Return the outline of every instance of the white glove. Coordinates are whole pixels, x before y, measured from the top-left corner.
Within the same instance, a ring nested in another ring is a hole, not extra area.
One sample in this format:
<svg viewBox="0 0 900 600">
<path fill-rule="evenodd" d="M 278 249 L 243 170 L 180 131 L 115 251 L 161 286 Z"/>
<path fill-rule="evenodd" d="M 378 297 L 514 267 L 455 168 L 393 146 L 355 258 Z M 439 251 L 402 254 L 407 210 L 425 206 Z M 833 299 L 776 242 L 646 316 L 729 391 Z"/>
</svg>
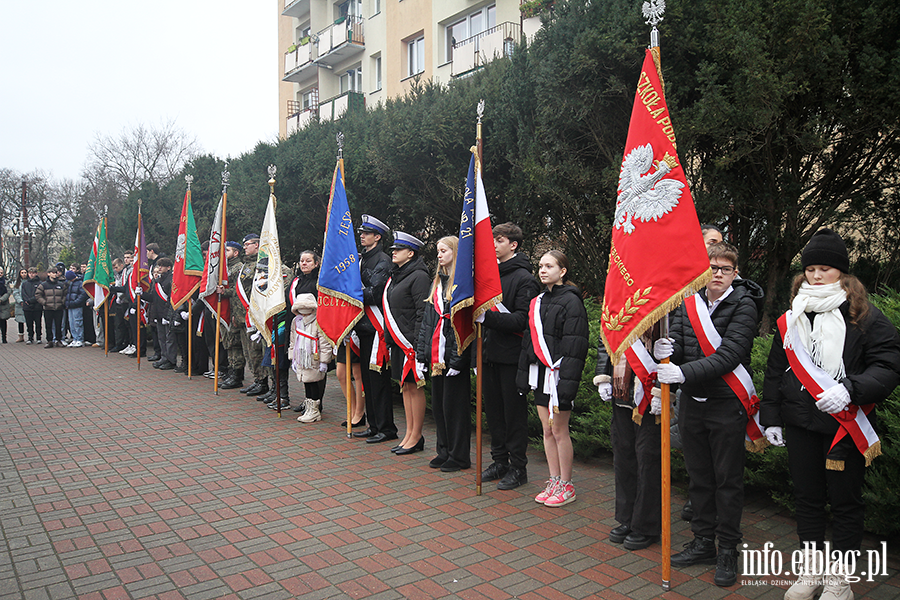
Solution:
<svg viewBox="0 0 900 600">
<path fill-rule="evenodd" d="M 653 392 L 650 405 L 650 414 L 655 415 L 661 415 L 662 411 L 662 402 L 659 388 L 653 388 L 652 391 Z"/>
<path fill-rule="evenodd" d="M 783 435 L 783 431 L 782 427 L 773 426 L 765 429 L 765 436 L 769 443 L 774 446 L 783 447 L 785 446 Z"/>
<path fill-rule="evenodd" d="M 323 373 L 327 372 L 328 364 L 324 362 L 320 362 L 318 368 L 319 372 Z"/>
<path fill-rule="evenodd" d="M 460 374 L 460 371 L 452 368 L 447 370 L 446 376 L 451 377 L 452 377 L 456 376 Z"/>
<path fill-rule="evenodd" d="M 473 371 L 476 377 L 477 377 L 477 367 L 473 368 Z"/>
<path fill-rule="evenodd" d="M 178 326 L 182 323 L 180 321 L 176 320 L 173 323 L 174 326 Z"/>
<path fill-rule="evenodd" d="M 478 323 L 483 323 L 485 318 L 485 313 L 483 312 L 475 318 L 475 322 Z"/>
<path fill-rule="evenodd" d="M 171 323 L 168 320 L 164 319 L 161 320 L 162 325 L 168 325 Z"/>
<path fill-rule="evenodd" d="M 659 383 L 670 384 L 676 384 L 683 383 L 685 380 L 684 375 L 680 367 L 671 363 L 659 365 L 657 375 Z"/>
<path fill-rule="evenodd" d="M 136 286 L 134 292 L 136 294 L 143 294 L 143 291 L 141 286 Z"/>
<path fill-rule="evenodd" d="M 416 367 L 417 371 L 421 373 L 425 373 L 426 371 L 426 367 L 425 363 L 420 362 L 416 362 Z"/>
<path fill-rule="evenodd" d="M 828 414 L 834 414 L 844 410 L 850 402 L 850 396 L 846 387 L 842 384 L 838 384 L 824 391 L 818 396 L 819 400 L 816 403 L 816 407 L 821 411 Z"/>
<path fill-rule="evenodd" d="M 254 342 L 258 342 L 262 338 L 261 334 L 257 331 L 256 331 L 251 335 L 250 336 L 250 340 Z"/>
<path fill-rule="evenodd" d="M 188 312 L 184 311 L 181 311 L 180 314 L 182 320 L 187 321 L 189 316 Z"/>
<path fill-rule="evenodd" d="M 661 338 L 654 342 L 653 349 L 654 357 L 658 360 L 662 360 L 671 356 L 674 351 L 674 340 L 671 338 Z"/>
<path fill-rule="evenodd" d="M 136 314 L 136 310 L 135 308 L 131 308 L 129 312 L 133 315 Z"/>
<path fill-rule="evenodd" d="M 606 402 L 610 402 L 612 398 L 612 384 L 608 382 L 598 384 L 598 392 L 602 401 Z"/>
</svg>

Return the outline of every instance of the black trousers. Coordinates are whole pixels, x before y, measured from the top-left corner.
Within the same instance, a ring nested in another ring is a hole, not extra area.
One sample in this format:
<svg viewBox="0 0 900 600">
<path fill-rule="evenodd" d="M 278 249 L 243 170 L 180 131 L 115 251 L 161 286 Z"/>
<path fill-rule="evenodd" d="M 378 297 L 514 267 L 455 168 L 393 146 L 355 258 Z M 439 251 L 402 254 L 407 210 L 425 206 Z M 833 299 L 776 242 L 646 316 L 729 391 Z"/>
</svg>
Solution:
<svg viewBox="0 0 900 600">
<path fill-rule="evenodd" d="M 795 515 L 800 542 L 816 542 L 820 550 L 824 545 L 827 521 L 826 502 L 831 505 L 833 549 L 842 551 L 859 550 L 863 535 L 865 506 L 862 495 L 862 489 L 865 477 L 865 458 L 855 447 L 849 449 L 842 471 L 826 470 L 825 465 L 826 457 L 834 436 L 811 431 L 804 428 L 789 425 L 785 427 L 784 434 L 795 497 Z M 840 444 L 850 443 L 846 437 Z"/>
<path fill-rule="evenodd" d="M 63 338 L 63 316 L 65 312 L 65 308 L 60 308 L 55 310 L 44 309 L 44 316 L 46 336 L 47 341 L 51 341 L 61 342 Z"/>
<path fill-rule="evenodd" d="M 320 411 L 322 410 L 321 405 L 321 401 L 324 395 L 327 379 L 326 378 L 319 381 L 311 382 L 305 382 L 304 385 L 305 396 L 307 399 L 320 401 Z M 281 394 L 285 394 L 285 390 L 281 390 Z"/>
<path fill-rule="evenodd" d="M 491 455 L 494 462 L 511 465 L 519 469 L 525 469 L 527 464 L 526 455 L 528 440 L 527 418 L 528 412 L 527 397 L 519 392 L 516 386 L 517 365 L 483 362 L 483 404 L 491 437 Z"/>
<path fill-rule="evenodd" d="M 24 313 L 29 340 L 34 340 L 36 332 L 37 340 L 40 340 L 42 336 L 42 324 L 41 322 L 43 309 L 39 304 L 37 307 L 32 309 L 26 308 L 24 309 Z"/>
<path fill-rule="evenodd" d="M 743 473 L 746 453 L 744 441 L 747 419 L 743 406 L 736 397 L 722 398 L 710 398 L 705 402 L 700 402 L 683 393 L 680 405 L 679 425 L 682 436 L 684 457 L 690 479 L 689 494 L 695 514 L 690 526 L 695 535 L 709 538 L 718 537 L 719 548 L 733 548 L 741 543 L 742 537 L 740 526 L 744 500 Z"/>
<path fill-rule="evenodd" d="M 453 461 L 462 468 L 469 468 L 471 464 L 471 429 L 470 425 L 471 415 L 471 373 L 469 369 L 465 369 L 453 377 L 442 375 L 432 377 L 431 403 L 436 430 L 436 449 L 437 457 Z"/>
<path fill-rule="evenodd" d="M 661 478 L 660 425 L 656 424 L 655 417 L 647 412 L 639 425 L 632 420 L 632 409 L 614 404 L 610 432 L 614 456 L 615 490 L 615 518 L 620 524 L 625 525 L 635 532 L 647 536 L 659 536 L 661 532 Z"/>
<path fill-rule="evenodd" d="M 92 306 L 86 306 L 82 308 L 83 326 L 84 333 L 83 334 L 84 342 L 91 344 L 96 343 L 97 339 L 95 325 L 95 314 Z M 101 320 L 103 317 L 101 311 Z"/>
<path fill-rule="evenodd" d="M 390 364 L 385 365 L 380 372 L 368 368 L 368 364 L 374 342 L 376 336 L 359 335 L 360 343 L 360 354 L 362 365 L 361 374 L 365 397 L 366 411 L 369 428 L 373 433 L 383 433 L 387 435 L 397 435 L 397 429 L 393 415 L 393 403 Z"/>
<path fill-rule="evenodd" d="M 114 317 L 113 321 L 114 325 L 116 346 L 124 348 L 135 343 L 131 336 L 131 332 L 125 317 L 128 307 L 126 304 L 114 304 Z M 110 343 L 113 343 L 111 338 Z"/>
</svg>

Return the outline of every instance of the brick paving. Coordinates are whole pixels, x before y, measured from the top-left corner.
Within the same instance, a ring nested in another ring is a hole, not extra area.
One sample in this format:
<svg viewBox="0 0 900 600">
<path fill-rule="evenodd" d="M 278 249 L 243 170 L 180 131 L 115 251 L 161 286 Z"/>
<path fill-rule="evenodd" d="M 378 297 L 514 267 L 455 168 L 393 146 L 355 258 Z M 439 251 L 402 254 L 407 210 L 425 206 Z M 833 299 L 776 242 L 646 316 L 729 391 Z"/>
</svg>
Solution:
<svg viewBox="0 0 900 600">
<path fill-rule="evenodd" d="M 81 598 L 88 600 L 148 599 L 421 598 L 551 599 L 560 598 L 727 598 L 782 599 L 784 587 L 766 583 L 774 578 L 745 578 L 757 584 L 721 589 L 712 583 L 714 567 L 698 566 L 672 572 L 672 591 L 661 593 L 658 545 L 635 553 L 607 541 L 608 530 L 615 526 L 611 458 L 576 464 L 577 502 L 559 509 L 548 509 L 532 501 L 548 472 L 541 452 L 530 450 L 529 485 L 505 493 L 486 482 L 483 496 L 474 495 L 474 471 L 445 474 L 428 468 L 429 452 L 396 458 L 385 444 L 373 446 L 343 435 L 340 390 L 333 378 L 329 383 L 324 421 L 309 425 L 298 424 L 290 411 L 279 421 L 274 412 L 232 390 L 214 397 L 210 380 L 154 370 L 146 362 L 139 373 L 133 361 L 94 349 L 48 349 L 13 343 L 0 346 L 0 600 Z M 748 502 L 743 523 L 746 542 L 756 549 L 768 540 L 785 553 L 797 548 L 792 519 L 759 497 Z M 900 597 L 899 560 L 893 547 L 888 576 L 853 585 L 858 598 L 891 599 Z M 673 515 L 673 548 L 690 539 L 689 526 Z M 685 498 L 676 492 L 672 505 L 677 510 Z M 426 427 L 426 438 L 433 448 L 433 427 Z M 878 542 L 867 537 L 864 549 Z M 394 411 L 402 424 L 402 407 Z"/>
</svg>

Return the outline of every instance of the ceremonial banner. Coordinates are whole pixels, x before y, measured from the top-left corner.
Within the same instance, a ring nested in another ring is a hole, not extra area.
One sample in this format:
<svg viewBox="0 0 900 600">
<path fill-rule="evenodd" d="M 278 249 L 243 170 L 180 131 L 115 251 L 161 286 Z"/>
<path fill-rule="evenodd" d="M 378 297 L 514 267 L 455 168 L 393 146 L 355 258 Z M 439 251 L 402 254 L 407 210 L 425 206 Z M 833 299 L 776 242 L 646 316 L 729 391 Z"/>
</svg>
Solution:
<svg viewBox="0 0 900 600">
<path fill-rule="evenodd" d="M 200 242 L 197 233 L 191 205 L 191 192 L 189 188 L 185 194 L 178 233 L 174 263 L 170 301 L 175 310 L 188 299 L 199 287 L 204 271 L 204 264 Z"/>
<path fill-rule="evenodd" d="M 87 265 L 87 270 L 84 276 L 84 288 L 93 300 L 95 308 L 99 308 L 109 295 L 109 286 L 115 280 L 108 248 L 105 216 L 100 222 L 93 243 L 91 253 Z"/>
<path fill-rule="evenodd" d="M 464 196 L 455 269 L 454 284 L 451 296 L 451 322 L 459 351 L 463 351 L 475 337 L 475 319 L 502 301 L 502 293 L 489 213 L 481 175 L 480 161 L 473 152 L 470 162 Z"/>
<path fill-rule="evenodd" d="M 199 297 L 209 309 L 213 315 L 216 315 L 220 300 L 216 289 L 220 283 L 224 286 L 228 285 L 227 272 L 223 265 L 224 249 L 224 243 L 226 235 L 226 229 L 223 212 L 224 193 L 212 223 L 207 256 L 199 287 L 200 291 Z M 231 320 L 230 299 L 222 297 L 221 302 L 221 310 L 222 314 L 218 316 L 220 323 L 228 331 Z"/>
<path fill-rule="evenodd" d="M 343 160 L 339 159 L 333 176 L 323 248 L 323 257 L 318 282 L 318 302 L 317 321 L 321 330 L 333 345 L 337 346 L 363 315 L 363 289 L 360 271 L 360 264 L 352 222 L 343 179 Z"/>
<path fill-rule="evenodd" d="M 149 267 L 144 234 L 142 222 L 141 210 L 139 206 L 138 215 L 138 222 L 133 253 L 133 266 L 129 283 L 129 294 L 132 301 L 136 302 L 137 296 L 148 292 L 150 287 L 150 282 Z"/>
<path fill-rule="evenodd" d="M 274 316 L 285 309 L 285 298 L 281 256 L 275 214 L 276 199 L 273 192 L 271 192 L 261 231 L 257 267 L 249 300 L 249 308 L 247 313 L 251 322 L 262 335 L 265 345 L 271 345 Z M 270 187 L 275 183 L 270 179 Z M 235 286 L 240 286 L 240 282 L 235 282 Z"/>
<path fill-rule="evenodd" d="M 704 287 L 711 277 L 708 257 L 692 198 L 676 150 L 674 133 L 652 51 L 648 49 L 638 83 L 620 175 L 609 262 L 601 318 L 601 337 L 613 363 L 654 323 L 681 303 L 683 299 Z"/>
</svg>

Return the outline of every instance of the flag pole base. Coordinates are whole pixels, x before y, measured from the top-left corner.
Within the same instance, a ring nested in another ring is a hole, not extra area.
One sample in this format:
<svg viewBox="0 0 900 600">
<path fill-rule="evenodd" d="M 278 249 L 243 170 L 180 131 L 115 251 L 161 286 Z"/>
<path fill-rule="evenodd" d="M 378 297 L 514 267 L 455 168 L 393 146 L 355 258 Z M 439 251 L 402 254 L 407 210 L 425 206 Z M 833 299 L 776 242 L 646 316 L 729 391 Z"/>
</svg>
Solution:
<svg viewBox="0 0 900 600">
<path fill-rule="evenodd" d="M 481 496 L 482 494 L 482 487 L 481 485 L 477 485 L 476 488 L 476 496 Z"/>
<path fill-rule="evenodd" d="M 662 588 L 664 592 L 672 591 L 671 590 L 670 581 L 668 580 L 663 580 L 662 583 Z"/>
</svg>

